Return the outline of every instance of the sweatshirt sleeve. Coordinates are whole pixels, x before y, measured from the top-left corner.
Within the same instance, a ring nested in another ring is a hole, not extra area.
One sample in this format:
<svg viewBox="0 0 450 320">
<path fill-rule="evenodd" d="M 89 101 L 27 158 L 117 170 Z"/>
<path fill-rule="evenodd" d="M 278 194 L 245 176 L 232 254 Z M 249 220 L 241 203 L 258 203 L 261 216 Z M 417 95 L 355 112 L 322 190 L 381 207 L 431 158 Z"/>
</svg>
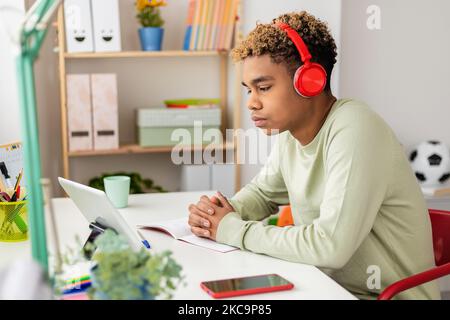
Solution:
<svg viewBox="0 0 450 320">
<path fill-rule="evenodd" d="M 278 212 L 278 207 L 289 203 L 288 194 L 280 168 L 280 140 L 285 136 L 283 134 L 274 145 L 265 166 L 261 170 L 257 176 L 247 185 L 236 194 L 230 201 L 230 203 L 242 220 L 249 220 L 260 221 Z"/>
<path fill-rule="evenodd" d="M 218 226 L 217 241 L 238 247 L 242 249 L 264 254 L 294 262 L 309 264 L 325 268 L 340 269 L 347 263 L 371 230 L 380 207 L 387 192 L 388 180 L 392 175 L 392 133 L 379 121 L 361 112 L 335 122 L 330 128 L 324 145 L 324 169 L 326 178 L 324 194 L 319 217 L 310 224 L 282 228 L 274 226 L 265 226 L 262 222 L 244 221 L 235 213 L 228 214 Z"/>
</svg>

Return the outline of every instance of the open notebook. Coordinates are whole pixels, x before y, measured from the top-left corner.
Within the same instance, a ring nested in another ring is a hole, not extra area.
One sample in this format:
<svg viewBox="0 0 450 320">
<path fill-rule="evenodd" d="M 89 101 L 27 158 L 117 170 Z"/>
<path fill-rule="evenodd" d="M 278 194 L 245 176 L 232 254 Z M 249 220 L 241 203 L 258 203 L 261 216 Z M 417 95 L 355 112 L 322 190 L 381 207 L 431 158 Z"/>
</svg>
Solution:
<svg viewBox="0 0 450 320">
<path fill-rule="evenodd" d="M 169 234 L 176 239 L 202 247 L 213 250 L 218 251 L 223 253 L 238 250 L 238 248 L 218 243 L 209 239 L 202 238 L 198 237 L 192 233 L 188 224 L 188 218 L 182 218 L 173 220 L 165 221 L 143 225 L 138 225 L 137 228 L 142 229 L 153 229 L 157 230 L 162 231 Z"/>
</svg>

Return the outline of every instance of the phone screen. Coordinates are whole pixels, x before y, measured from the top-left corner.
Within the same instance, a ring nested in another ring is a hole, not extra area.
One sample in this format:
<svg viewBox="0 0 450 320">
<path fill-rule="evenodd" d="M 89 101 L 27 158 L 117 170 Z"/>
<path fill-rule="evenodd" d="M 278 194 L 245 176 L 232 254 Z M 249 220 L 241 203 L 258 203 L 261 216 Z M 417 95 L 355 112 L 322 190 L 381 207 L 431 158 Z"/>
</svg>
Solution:
<svg viewBox="0 0 450 320">
<path fill-rule="evenodd" d="M 250 289 L 269 288 L 290 285 L 291 283 L 287 280 L 276 274 L 266 275 L 247 277 L 204 282 L 203 283 L 204 286 L 213 292 L 217 293 L 226 292 L 245 290 Z"/>
</svg>

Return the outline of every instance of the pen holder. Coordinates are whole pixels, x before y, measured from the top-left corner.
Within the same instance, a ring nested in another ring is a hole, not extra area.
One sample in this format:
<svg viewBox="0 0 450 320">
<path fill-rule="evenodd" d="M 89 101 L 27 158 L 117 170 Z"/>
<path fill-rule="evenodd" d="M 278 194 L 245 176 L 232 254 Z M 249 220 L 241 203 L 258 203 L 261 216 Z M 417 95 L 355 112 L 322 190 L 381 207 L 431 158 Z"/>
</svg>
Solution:
<svg viewBox="0 0 450 320">
<path fill-rule="evenodd" d="M 27 204 L 26 200 L 21 202 L 0 202 L 0 242 L 19 242 L 24 241 L 28 239 L 28 217 Z"/>
</svg>

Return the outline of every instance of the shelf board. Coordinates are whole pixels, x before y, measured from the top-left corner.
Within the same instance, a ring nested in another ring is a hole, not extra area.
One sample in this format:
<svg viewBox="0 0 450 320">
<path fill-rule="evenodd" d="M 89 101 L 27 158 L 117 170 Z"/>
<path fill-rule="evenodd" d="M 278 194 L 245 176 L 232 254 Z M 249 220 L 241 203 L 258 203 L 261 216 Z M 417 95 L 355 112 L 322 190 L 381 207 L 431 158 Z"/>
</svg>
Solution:
<svg viewBox="0 0 450 320">
<path fill-rule="evenodd" d="M 164 153 L 169 153 L 173 151 L 174 146 L 150 147 L 146 148 L 138 145 L 125 145 L 117 149 L 107 150 L 77 151 L 68 153 L 69 157 L 90 157 L 97 156 L 116 155 L 139 154 Z M 227 143 L 224 145 L 220 145 L 216 150 L 230 151 L 235 149 L 233 143 Z M 202 146 L 195 146 L 191 147 L 193 151 L 200 151 L 205 150 L 208 145 Z"/>
<path fill-rule="evenodd" d="M 229 51 L 185 51 L 181 50 L 179 51 L 132 51 L 110 52 L 100 53 L 96 52 L 90 53 L 64 53 L 65 59 L 86 59 L 109 58 L 141 58 L 174 57 L 197 57 L 218 56 L 227 55 Z"/>
</svg>

